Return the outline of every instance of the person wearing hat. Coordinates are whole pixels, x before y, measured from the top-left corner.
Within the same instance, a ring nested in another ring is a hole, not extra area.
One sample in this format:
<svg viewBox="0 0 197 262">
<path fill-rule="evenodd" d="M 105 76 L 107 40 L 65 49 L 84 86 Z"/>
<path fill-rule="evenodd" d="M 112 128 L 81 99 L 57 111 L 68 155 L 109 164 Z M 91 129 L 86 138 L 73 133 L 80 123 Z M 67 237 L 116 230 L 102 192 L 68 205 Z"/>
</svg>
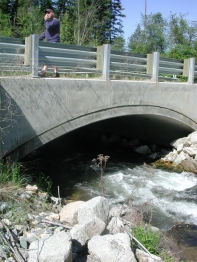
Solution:
<svg viewBox="0 0 197 262">
<path fill-rule="evenodd" d="M 54 17 L 54 11 L 51 9 L 46 9 L 45 12 L 44 19 L 45 31 L 40 35 L 39 40 L 47 39 L 45 40 L 48 42 L 55 43 L 60 42 L 60 24 L 59 20 Z M 44 77 L 48 68 L 47 64 L 46 66 L 45 64 L 42 70 L 39 74 L 39 76 Z M 55 66 L 54 69 L 54 73 L 53 77 L 60 77 L 59 73 L 58 72 L 58 67 Z"/>
</svg>

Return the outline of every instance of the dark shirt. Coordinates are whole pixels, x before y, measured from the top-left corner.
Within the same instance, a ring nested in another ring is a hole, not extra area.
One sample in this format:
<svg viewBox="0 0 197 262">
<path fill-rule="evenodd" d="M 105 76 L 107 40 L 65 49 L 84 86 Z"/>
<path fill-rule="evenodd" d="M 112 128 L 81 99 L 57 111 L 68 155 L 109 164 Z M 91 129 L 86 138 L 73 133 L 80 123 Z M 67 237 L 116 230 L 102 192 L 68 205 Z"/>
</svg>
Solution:
<svg viewBox="0 0 197 262">
<path fill-rule="evenodd" d="M 47 39 L 45 40 L 48 42 L 60 42 L 60 23 L 58 19 L 54 18 L 51 20 L 44 20 L 45 27 L 45 31 L 44 31 L 41 36 L 40 34 L 39 40 Z"/>
</svg>

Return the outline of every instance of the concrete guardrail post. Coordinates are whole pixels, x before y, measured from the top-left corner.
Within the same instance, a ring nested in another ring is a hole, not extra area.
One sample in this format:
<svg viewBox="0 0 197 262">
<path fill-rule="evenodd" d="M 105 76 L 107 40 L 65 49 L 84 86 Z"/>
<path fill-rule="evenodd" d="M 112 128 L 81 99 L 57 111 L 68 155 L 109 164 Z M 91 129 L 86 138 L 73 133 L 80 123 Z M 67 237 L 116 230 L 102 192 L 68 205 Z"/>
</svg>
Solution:
<svg viewBox="0 0 197 262">
<path fill-rule="evenodd" d="M 103 56 L 103 46 L 97 46 L 97 55 L 96 66 L 96 70 L 102 71 Z"/>
<path fill-rule="evenodd" d="M 188 81 L 187 82 L 191 84 L 195 83 L 194 82 L 194 78 L 195 64 L 195 58 L 189 58 L 188 71 Z"/>
<path fill-rule="evenodd" d="M 30 65 L 32 77 L 38 77 L 38 67 L 39 45 L 39 35 L 37 34 L 35 34 L 30 36 L 31 40 L 30 41 L 31 45 L 30 52 Z"/>
<path fill-rule="evenodd" d="M 147 61 L 146 70 L 146 74 L 151 75 L 152 73 L 152 54 L 147 54 Z"/>
<path fill-rule="evenodd" d="M 110 76 L 110 51 L 111 47 L 110 49 L 110 44 L 104 44 L 103 47 L 103 56 L 102 71 L 102 78 L 106 80 L 109 80 Z"/>
<path fill-rule="evenodd" d="M 25 66 L 29 66 L 30 64 L 30 50 L 31 44 L 30 39 L 31 41 L 30 37 L 29 35 L 29 37 L 25 37 L 25 51 L 24 64 Z"/>
<path fill-rule="evenodd" d="M 159 61 L 160 53 L 158 52 L 153 52 L 152 57 L 152 75 L 151 80 L 155 82 L 158 82 L 159 68 Z"/>
</svg>

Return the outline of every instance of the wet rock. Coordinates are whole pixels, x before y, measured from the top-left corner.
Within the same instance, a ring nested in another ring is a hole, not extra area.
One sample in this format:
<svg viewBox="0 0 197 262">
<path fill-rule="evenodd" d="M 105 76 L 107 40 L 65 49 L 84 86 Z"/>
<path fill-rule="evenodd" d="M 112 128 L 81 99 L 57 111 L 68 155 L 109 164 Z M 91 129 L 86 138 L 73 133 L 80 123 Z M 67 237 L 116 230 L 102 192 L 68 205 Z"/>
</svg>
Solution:
<svg viewBox="0 0 197 262">
<path fill-rule="evenodd" d="M 148 157 L 154 160 L 159 159 L 161 156 L 160 152 L 155 152 L 155 153 L 148 155 Z"/>
<path fill-rule="evenodd" d="M 179 153 L 176 158 L 175 158 L 173 162 L 178 165 L 180 163 L 184 160 L 187 159 L 189 159 L 189 155 L 184 153 L 183 150 L 181 153 L 180 151 L 180 155 Z"/>
<path fill-rule="evenodd" d="M 147 155 L 151 153 L 151 152 L 150 148 L 146 145 L 138 147 L 135 149 L 135 153 L 136 152 L 142 155 Z"/>
<path fill-rule="evenodd" d="M 182 163 L 180 164 L 183 168 L 184 170 L 188 172 L 192 172 L 197 174 L 197 161 L 194 159 L 186 159 L 180 162 Z"/>
</svg>

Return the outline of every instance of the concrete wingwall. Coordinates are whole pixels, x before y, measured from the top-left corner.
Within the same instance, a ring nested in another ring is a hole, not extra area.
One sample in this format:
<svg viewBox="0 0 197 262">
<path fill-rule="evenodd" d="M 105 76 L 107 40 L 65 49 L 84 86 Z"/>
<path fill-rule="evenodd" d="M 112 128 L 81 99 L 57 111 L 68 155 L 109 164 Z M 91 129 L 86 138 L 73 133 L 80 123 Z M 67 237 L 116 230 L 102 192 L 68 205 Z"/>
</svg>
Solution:
<svg viewBox="0 0 197 262">
<path fill-rule="evenodd" d="M 197 130 L 197 116 L 196 112 L 197 104 L 197 86 L 184 83 L 176 83 L 141 81 L 130 81 L 122 80 L 106 81 L 99 79 L 70 79 L 62 78 L 58 79 L 48 78 L 22 78 L 18 77 L 8 78 L 0 78 L 1 106 L 1 149 L 2 155 L 17 154 L 19 159 L 24 156 L 43 145 L 67 133 L 92 123 L 107 119 L 124 116 L 137 115 L 160 116 L 179 123 L 190 130 Z"/>
</svg>

